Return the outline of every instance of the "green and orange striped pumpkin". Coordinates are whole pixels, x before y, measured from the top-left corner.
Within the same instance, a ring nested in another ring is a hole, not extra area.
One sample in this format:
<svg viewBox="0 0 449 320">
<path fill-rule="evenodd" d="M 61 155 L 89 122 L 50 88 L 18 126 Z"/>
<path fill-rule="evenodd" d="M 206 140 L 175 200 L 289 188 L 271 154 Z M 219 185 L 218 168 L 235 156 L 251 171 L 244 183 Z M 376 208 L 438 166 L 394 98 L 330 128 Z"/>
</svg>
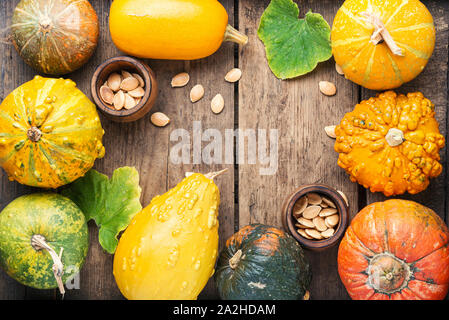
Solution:
<svg viewBox="0 0 449 320">
<path fill-rule="evenodd" d="M 0 164 L 8 174 L 10 179 L 31 186 L 47 188 L 56 188 L 71 182 L 85 174 L 93 165 L 96 158 L 104 157 L 105 150 L 102 144 L 103 131 L 95 105 L 77 88 L 75 83 L 70 80 L 44 78 L 37 75 L 33 80 L 26 83 L 16 89 L 6 97 L 0 106 Z"/>
<path fill-rule="evenodd" d="M 396 88 L 413 79 L 423 70 L 432 54 L 435 46 L 435 29 L 432 16 L 424 4 L 417 0 L 347 0 L 338 11 L 333 22 L 331 37 L 333 54 L 336 62 L 342 69 L 346 77 L 350 80 L 369 89 L 378 90 L 384 90 Z M 381 26 L 385 29 L 381 34 L 377 33 Z"/>
<path fill-rule="evenodd" d="M 13 44 L 25 62 L 41 73 L 55 75 L 61 75 L 69 73 L 83 66 L 92 55 L 97 45 L 99 33 L 98 16 L 88 0 L 21 0 L 14 11 L 11 28 L 11 36 Z"/>
</svg>

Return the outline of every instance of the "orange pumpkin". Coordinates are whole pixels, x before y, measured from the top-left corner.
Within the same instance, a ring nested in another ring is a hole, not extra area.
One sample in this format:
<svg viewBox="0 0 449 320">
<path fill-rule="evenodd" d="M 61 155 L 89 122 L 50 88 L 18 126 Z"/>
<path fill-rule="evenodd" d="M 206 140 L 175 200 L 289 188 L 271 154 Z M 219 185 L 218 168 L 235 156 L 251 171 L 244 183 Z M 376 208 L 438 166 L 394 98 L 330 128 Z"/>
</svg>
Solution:
<svg viewBox="0 0 449 320">
<path fill-rule="evenodd" d="M 442 299 L 447 295 L 449 284 L 449 232 L 447 227 L 439 216 L 430 209 L 412 201 L 402 200 L 389 200 L 384 202 L 374 203 L 366 207 L 358 213 L 349 226 L 339 248 L 338 255 L 338 271 L 341 279 L 352 299 L 361 300 L 407 300 L 416 299 L 433 300 Z"/>
<path fill-rule="evenodd" d="M 383 90 L 395 88 L 413 79 L 423 70 L 432 54 L 435 46 L 435 29 L 432 16 L 425 6 L 418 0 L 405 1 L 401 0 L 346 0 L 335 16 L 331 33 L 332 49 L 336 63 L 342 68 L 346 77 L 352 81 L 367 88 L 377 90 Z"/>
<path fill-rule="evenodd" d="M 352 181 L 356 181 L 373 192 L 383 192 L 386 196 L 397 195 L 406 192 L 415 194 L 426 189 L 429 183 L 429 178 L 437 177 L 442 171 L 442 166 L 439 162 L 439 150 L 444 147 L 445 140 L 439 131 L 439 125 L 435 118 L 434 105 L 419 92 L 402 95 L 398 95 L 391 90 L 357 104 L 354 110 L 346 114 L 339 125 L 335 129 L 336 140 L 334 150 L 339 153 L 338 163 L 350 176 Z"/>
</svg>

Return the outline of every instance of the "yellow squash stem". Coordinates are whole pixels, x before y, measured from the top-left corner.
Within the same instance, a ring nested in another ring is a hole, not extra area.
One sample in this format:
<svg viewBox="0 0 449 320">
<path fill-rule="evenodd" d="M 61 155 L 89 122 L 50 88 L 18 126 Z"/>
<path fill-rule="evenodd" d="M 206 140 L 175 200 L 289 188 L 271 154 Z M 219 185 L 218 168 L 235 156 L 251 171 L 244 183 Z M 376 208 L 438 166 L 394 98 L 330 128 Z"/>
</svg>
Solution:
<svg viewBox="0 0 449 320">
<path fill-rule="evenodd" d="M 376 45 L 383 40 L 387 45 L 394 55 L 400 56 L 404 56 L 403 50 L 398 46 L 390 34 L 381 20 L 378 16 L 370 12 L 362 12 L 361 14 L 364 18 L 365 22 L 374 25 L 374 31 L 371 37 L 371 41 L 370 42 Z"/>
<path fill-rule="evenodd" d="M 225 32 L 224 39 L 223 41 L 227 41 L 234 42 L 240 45 L 246 45 L 248 42 L 248 37 L 244 34 L 239 31 L 230 25 L 228 25 Z"/>
</svg>

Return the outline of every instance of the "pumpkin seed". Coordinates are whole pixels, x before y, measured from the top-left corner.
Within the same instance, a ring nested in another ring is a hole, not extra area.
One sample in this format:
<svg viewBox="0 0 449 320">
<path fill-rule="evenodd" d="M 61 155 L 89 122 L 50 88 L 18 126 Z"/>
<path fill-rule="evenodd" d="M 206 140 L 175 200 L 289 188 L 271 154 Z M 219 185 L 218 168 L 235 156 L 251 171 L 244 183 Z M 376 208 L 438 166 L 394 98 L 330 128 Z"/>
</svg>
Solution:
<svg viewBox="0 0 449 320">
<path fill-rule="evenodd" d="M 303 237 L 307 239 L 314 239 L 306 233 L 304 229 L 297 229 L 298 234 L 299 234 Z"/>
<path fill-rule="evenodd" d="M 339 217 L 336 213 L 335 215 L 332 215 L 325 218 L 325 224 L 329 227 L 333 227 L 337 225 L 339 221 Z"/>
<path fill-rule="evenodd" d="M 320 217 L 327 217 L 335 214 L 339 211 L 335 208 L 324 208 L 326 209 L 322 209 L 319 214 Z"/>
<path fill-rule="evenodd" d="M 321 231 L 321 235 L 325 238 L 329 238 L 334 235 L 335 231 L 333 228 L 328 228 L 328 229 L 322 232 Z"/>
<path fill-rule="evenodd" d="M 295 223 L 295 226 L 298 228 L 302 228 L 303 229 L 307 228 L 307 227 L 299 223 Z"/>
<path fill-rule="evenodd" d="M 117 73 L 112 73 L 108 78 L 107 83 L 108 87 L 115 92 L 119 90 L 120 89 L 121 79 L 122 81 L 121 76 Z"/>
<path fill-rule="evenodd" d="M 322 199 L 320 195 L 316 193 L 308 193 L 307 195 L 308 203 L 312 205 L 319 205 L 322 201 Z"/>
<path fill-rule="evenodd" d="M 328 206 L 334 208 L 336 208 L 336 206 L 334 202 L 329 199 L 325 197 L 322 197 L 323 203 L 324 203 Z"/>
<path fill-rule="evenodd" d="M 135 89 L 139 86 L 139 81 L 135 78 L 131 76 L 123 80 L 120 85 L 120 89 L 127 91 L 131 91 Z"/>
<path fill-rule="evenodd" d="M 323 239 L 322 235 L 321 234 L 321 233 L 314 229 L 305 229 L 305 233 L 311 237 L 318 240 Z"/>
<path fill-rule="evenodd" d="M 322 208 L 326 208 L 329 206 L 323 201 L 324 202 L 320 203 L 320 205 Z"/>
<path fill-rule="evenodd" d="M 240 80 L 242 75 L 242 71 L 241 70 L 237 68 L 233 68 L 226 74 L 225 79 L 227 82 L 231 82 L 232 83 L 236 82 Z"/>
<path fill-rule="evenodd" d="M 125 101 L 125 95 L 123 91 L 121 90 L 120 90 L 114 95 L 113 102 L 114 107 L 116 110 L 120 110 L 124 107 Z"/>
<path fill-rule="evenodd" d="M 315 226 L 311 220 L 303 218 L 304 217 L 301 217 L 296 220 L 302 225 L 308 228 L 314 228 Z"/>
<path fill-rule="evenodd" d="M 145 90 L 141 87 L 137 87 L 136 89 L 129 91 L 128 92 L 129 95 L 134 98 L 140 98 L 144 96 L 145 92 Z"/>
<path fill-rule="evenodd" d="M 321 92 L 325 95 L 330 96 L 332 96 L 336 94 L 336 88 L 334 84 L 328 81 L 320 81 L 319 84 L 319 88 Z"/>
<path fill-rule="evenodd" d="M 212 99 L 211 104 L 211 109 L 215 114 L 219 114 L 223 110 L 224 106 L 224 100 L 222 95 L 220 94 L 218 94 Z"/>
<path fill-rule="evenodd" d="M 100 97 L 103 101 L 104 102 L 109 105 L 112 105 L 114 100 L 114 93 L 107 85 L 103 85 L 100 89 Z"/>
<path fill-rule="evenodd" d="M 302 214 L 305 219 L 312 219 L 319 215 L 320 212 L 322 208 L 319 206 L 315 205 L 307 207 L 304 211 L 303 214 Z"/>
<path fill-rule="evenodd" d="M 156 126 L 161 127 L 163 127 L 169 124 L 170 120 L 164 113 L 160 112 L 157 112 L 152 114 L 150 119 L 152 123 Z"/>
<path fill-rule="evenodd" d="M 325 220 L 322 218 L 318 216 L 313 219 L 313 222 L 317 230 L 321 232 L 324 231 L 329 228 L 325 225 Z"/>
<path fill-rule="evenodd" d="M 338 190 L 336 191 L 341 195 L 345 202 L 348 207 L 349 207 L 349 202 L 347 197 L 342 191 Z"/>
<path fill-rule="evenodd" d="M 184 72 L 178 74 L 172 78 L 171 85 L 173 87 L 183 87 L 187 85 L 190 79 L 190 77 L 188 73 Z"/>
<path fill-rule="evenodd" d="M 143 78 L 138 74 L 136 73 L 132 73 L 132 76 L 138 80 L 139 84 L 140 87 L 144 87 L 145 86 L 145 82 Z"/>
<path fill-rule="evenodd" d="M 337 64 L 335 64 L 335 68 L 338 74 L 343 75 L 344 75 L 343 69 Z"/>
<path fill-rule="evenodd" d="M 136 102 L 132 96 L 127 93 L 125 93 L 125 100 L 124 105 L 125 109 L 130 109 L 135 107 L 136 106 Z"/>
<path fill-rule="evenodd" d="M 324 129 L 327 135 L 331 138 L 335 139 L 336 137 L 335 128 L 337 127 L 334 125 L 332 126 L 326 126 Z"/>
<path fill-rule="evenodd" d="M 190 94 L 190 98 L 192 103 L 194 103 L 198 101 L 203 98 L 205 91 L 204 93 L 204 88 L 202 85 L 198 84 L 199 85 L 194 86 L 191 91 Z"/>
<path fill-rule="evenodd" d="M 121 73 L 123 79 L 130 78 L 128 77 L 133 77 L 131 73 L 125 70 L 122 70 Z"/>
<path fill-rule="evenodd" d="M 293 208 L 293 214 L 296 218 L 300 217 L 303 212 L 306 208 L 308 204 L 308 202 L 307 197 L 304 196 L 297 200 Z"/>
</svg>

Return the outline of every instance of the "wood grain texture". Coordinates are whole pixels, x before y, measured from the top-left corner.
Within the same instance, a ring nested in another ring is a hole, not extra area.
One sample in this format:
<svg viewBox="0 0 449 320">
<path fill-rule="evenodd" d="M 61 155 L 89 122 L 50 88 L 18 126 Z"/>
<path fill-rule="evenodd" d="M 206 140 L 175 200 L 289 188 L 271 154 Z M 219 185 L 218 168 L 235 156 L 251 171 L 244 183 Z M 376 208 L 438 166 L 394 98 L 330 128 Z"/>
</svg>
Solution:
<svg viewBox="0 0 449 320">
<path fill-rule="evenodd" d="M 337 155 L 333 150 L 334 140 L 328 138 L 324 130 L 324 126 L 336 124 L 346 112 L 350 111 L 358 100 L 358 87 L 336 73 L 333 60 L 321 64 L 310 74 L 291 80 L 283 81 L 276 78 L 270 70 L 267 64 L 263 43 L 258 39 L 257 30 L 260 18 L 269 1 L 259 1 L 257 7 L 251 0 L 241 0 L 239 8 L 239 28 L 250 37 L 249 44 L 240 51 L 240 68 L 245 71 L 239 86 L 239 128 L 279 129 L 279 169 L 275 175 L 263 176 L 259 174 L 260 165 L 239 164 L 239 221 L 240 227 L 250 223 L 260 222 L 281 227 L 281 207 L 285 198 L 298 187 L 305 184 L 322 183 L 342 191 L 349 197 L 351 214 L 356 214 L 358 200 L 357 185 L 348 182 L 347 177 L 337 166 Z M 312 299 L 330 299 L 347 298 L 347 294 L 338 277 L 336 260 L 338 247 L 318 253 L 307 252 L 307 256 L 311 262 L 313 273 L 311 293 Z M 334 16 L 343 1 L 298 1 L 301 18 L 310 9 L 314 12 L 320 12 L 331 25 Z M 338 89 L 337 95 L 333 97 L 324 96 L 319 92 L 318 83 L 322 80 L 334 82 Z"/>
</svg>

